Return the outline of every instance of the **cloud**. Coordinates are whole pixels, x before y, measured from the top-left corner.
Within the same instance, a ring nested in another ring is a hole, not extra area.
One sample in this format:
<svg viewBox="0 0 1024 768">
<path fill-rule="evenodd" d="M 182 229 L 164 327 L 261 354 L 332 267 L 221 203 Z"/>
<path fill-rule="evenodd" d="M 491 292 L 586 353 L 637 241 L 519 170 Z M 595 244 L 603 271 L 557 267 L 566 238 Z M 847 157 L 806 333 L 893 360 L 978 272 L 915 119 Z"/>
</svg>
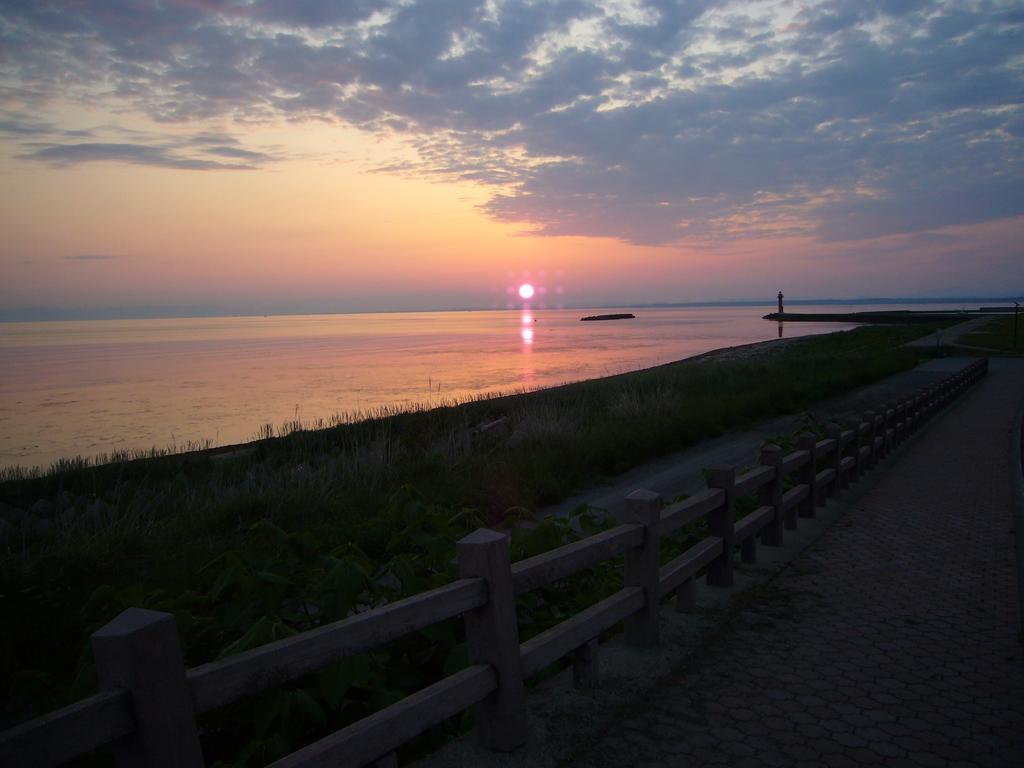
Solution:
<svg viewBox="0 0 1024 768">
<path fill-rule="evenodd" d="M 1024 16 L 1013 3 L 897 0 L 764 4 L 645 0 L 598 3 L 587 0 L 441 0 L 429 3 L 312 2 L 119 2 L 90 0 L 69 6 L 52 2 L 7 3 L 0 12 L 0 98 L 27 106 L 60 97 L 108 101 L 164 121 L 337 120 L 410 141 L 420 161 L 389 166 L 387 172 L 471 180 L 493 188 L 483 211 L 537 235 L 593 235 L 649 244 L 800 233 L 831 241 L 853 241 L 1024 215 L 1024 60 L 1019 56 Z M 25 156 L 59 165 L 110 160 L 184 169 L 247 168 L 267 162 L 269 155 L 203 131 L 186 143 L 61 140 L 30 149 Z"/>
<path fill-rule="evenodd" d="M 384 8 L 389 4 L 367 0 L 267 0 L 254 5 L 252 12 L 255 18 L 260 20 L 313 28 L 334 26 L 340 24 L 350 24 L 367 19 L 375 10 Z"/>
<path fill-rule="evenodd" d="M 71 130 L 61 129 L 51 122 L 43 121 L 21 114 L 14 113 L 0 116 L 0 135 L 19 138 L 43 136 L 58 136 L 68 138 L 88 138 L 92 136 L 92 131 L 86 130 Z"/>
<path fill-rule="evenodd" d="M 21 141 L 19 158 L 47 163 L 55 167 L 66 167 L 85 163 L 114 162 L 182 170 L 251 170 L 280 159 L 279 152 L 248 150 L 241 146 L 239 140 L 227 132 L 200 132 L 189 135 L 157 134 L 115 126 L 103 126 L 87 129 L 67 130 L 45 121 L 33 121 L 16 114 L 0 119 L 0 132 Z"/>
<path fill-rule="evenodd" d="M 53 133 L 55 129 L 53 125 L 47 122 L 35 120 L 27 119 L 21 116 L 15 116 L 13 115 L 0 119 L 0 133 L 9 136 L 36 136 L 36 135 Z"/>
<path fill-rule="evenodd" d="M 258 152 L 227 146 L 209 146 L 204 150 L 208 153 L 234 159 L 245 160 L 254 163 L 260 163 L 265 162 L 270 158 L 264 153 Z"/>
<path fill-rule="evenodd" d="M 83 143 L 45 146 L 22 155 L 22 158 L 46 162 L 56 166 L 66 166 L 93 162 L 110 161 L 167 168 L 195 170 L 247 170 L 256 167 L 248 164 L 225 163 L 201 159 L 182 157 L 167 149 L 144 145 L 121 143 L 116 144 L 98 143 Z M 255 157 L 264 157 L 258 153 L 242 153 Z M 241 149 L 232 151 L 241 153 Z"/>
<path fill-rule="evenodd" d="M 103 261 L 115 259 L 119 257 L 107 254 L 81 254 L 79 255 L 68 255 L 63 258 L 67 260 L 80 261 Z"/>
</svg>

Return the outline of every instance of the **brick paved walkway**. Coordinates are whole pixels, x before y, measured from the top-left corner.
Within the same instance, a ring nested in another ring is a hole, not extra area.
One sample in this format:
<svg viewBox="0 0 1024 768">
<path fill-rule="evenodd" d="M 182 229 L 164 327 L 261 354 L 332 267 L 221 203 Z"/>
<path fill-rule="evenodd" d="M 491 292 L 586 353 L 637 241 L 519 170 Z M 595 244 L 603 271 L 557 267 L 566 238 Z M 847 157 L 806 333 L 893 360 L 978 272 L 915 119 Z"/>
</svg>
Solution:
<svg viewBox="0 0 1024 768">
<path fill-rule="evenodd" d="M 644 710 L 608 726 L 602 739 L 563 763 L 574 766 L 863 766 L 1024 766 L 1024 660 L 1019 639 L 1009 483 L 1011 420 L 1024 391 L 1023 372 L 993 372 L 932 422 L 906 450 L 875 470 L 879 478 L 855 503 L 855 508 L 758 595 L 755 607 L 743 612 L 724 642 L 702 653 L 645 701 Z"/>
</svg>

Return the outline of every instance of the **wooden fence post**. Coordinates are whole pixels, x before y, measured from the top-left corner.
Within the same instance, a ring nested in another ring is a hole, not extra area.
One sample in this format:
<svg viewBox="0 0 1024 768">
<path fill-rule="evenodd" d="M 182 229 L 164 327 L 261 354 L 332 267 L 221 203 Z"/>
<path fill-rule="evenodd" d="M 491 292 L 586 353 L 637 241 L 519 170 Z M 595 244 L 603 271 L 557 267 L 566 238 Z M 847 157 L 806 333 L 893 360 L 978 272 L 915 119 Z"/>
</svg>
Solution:
<svg viewBox="0 0 1024 768">
<path fill-rule="evenodd" d="M 851 455 L 854 459 L 854 463 L 850 473 L 850 482 L 856 482 L 864 471 L 864 466 L 860 454 L 860 450 L 862 443 L 860 427 L 862 423 L 860 417 L 849 417 L 846 421 L 848 428 L 853 431 L 853 440 L 851 448 Z"/>
<path fill-rule="evenodd" d="M 887 401 L 884 406 L 883 419 L 883 456 L 888 456 L 893 449 L 894 437 L 894 429 L 895 405 L 894 401 Z"/>
<path fill-rule="evenodd" d="M 626 619 L 624 623 L 626 645 L 637 647 L 655 647 L 659 641 L 660 563 L 660 535 L 661 495 L 647 490 L 635 490 L 626 497 L 626 521 L 641 524 L 644 528 L 643 542 L 640 546 L 629 550 L 625 553 L 624 583 L 626 587 L 642 587 L 645 595 L 644 607 Z"/>
<path fill-rule="evenodd" d="M 478 577 L 487 581 L 488 603 L 464 614 L 469 659 L 472 664 L 488 664 L 495 670 L 498 688 L 477 706 L 477 737 L 484 747 L 501 751 L 511 751 L 525 743 L 527 723 L 516 611 L 511 570 L 509 537 L 482 527 L 457 542 L 458 571 L 462 578 Z"/>
<path fill-rule="evenodd" d="M 826 426 L 826 434 L 828 438 L 835 441 L 835 447 L 831 455 L 830 462 L 835 474 L 832 485 L 832 490 L 830 496 L 835 496 L 840 490 L 846 486 L 842 473 L 841 465 L 843 448 L 842 443 L 842 428 L 837 424 L 831 423 Z"/>
<path fill-rule="evenodd" d="M 101 690 L 127 689 L 131 694 L 137 730 L 114 744 L 115 760 L 119 766 L 166 768 L 200 768 L 204 763 L 191 694 L 187 684 L 182 652 L 173 615 L 139 608 L 129 608 L 94 633 L 91 640 Z"/>
<path fill-rule="evenodd" d="M 877 433 L 877 429 L 875 415 L 875 411 L 865 411 L 862 416 L 863 421 L 869 425 L 866 440 L 869 451 L 866 462 L 866 468 L 871 469 L 877 461 L 878 456 L 875 444 L 875 437 Z"/>
<path fill-rule="evenodd" d="M 723 545 L 723 549 L 719 556 L 711 562 L 708 569 L 707 582 L 711 586 L 730 587 L 733 583 L 733 558 L 734 540 L 736 467 L 707 469 L 707 484 L 709 488 L 715 488 L 723 490 L 725 497 L 723 504 L 710 512 L 708 516 L 709 535 L 721 538 Z"/>
<path fill-rule="evenodd" d="M 783 458 L 783 450 L 779 445 L 767 444 L 761 447 L 760 458 L 760 465 L 773 467 L 774 473 L 771 482 L 761 486 L 761 503 L 770 505 L 774 508 L 774 512 L 771 523 L 765 528 L 762 538 L 763 543 L 770 546 L 783 546 L 784 512 L 782 508 L 782 485 L 781 466 Z M 787 517 L 785 527 L 789 527 Z"/>
<path fill-rule="evenodd" d="M 823 504 L 823 500 L 819 502 L 819 497 L 816 487 L 817 465 L 816 455 L 817 435 L 804 433 L 798 437 L 798 447 L 808 452 L 808 460 L 802 469 L 801 476 L 802 482 L 808 486 L 808 496 L 801 504 L 799 513 L 801 517 L 811 518 L 815 517 L 815 507 Z"/>
<path fill-rule="evenodd" d="M 883 410 L 875 414 L 875 442 L 877 449 L 873 464 L 877 464 L 886 454 L 886 415 L 883 404 Z"/>
<path fill-rule="evenodd" d="M 891 431 L 893 422 L 894 408 L 892 401 L 886 401 L 882 407 L 882 423 L 881 432 L 883 440 L 882 449 L 882 457 L 888 456 L 892 448 L 892 436 Z"/>
</svg>

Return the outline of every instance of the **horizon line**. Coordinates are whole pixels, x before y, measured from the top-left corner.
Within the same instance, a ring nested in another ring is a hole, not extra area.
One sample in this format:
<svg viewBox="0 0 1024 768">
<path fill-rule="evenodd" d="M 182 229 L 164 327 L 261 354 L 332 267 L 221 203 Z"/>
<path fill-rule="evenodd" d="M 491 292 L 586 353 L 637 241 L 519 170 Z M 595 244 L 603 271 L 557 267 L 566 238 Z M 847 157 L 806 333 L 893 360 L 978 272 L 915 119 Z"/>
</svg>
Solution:
<svg viewBox="0 0 1024 768">
<path fill-rule="evenodd" d="M 523 307 L 452 306 L 448 307 L 392 309 L 354 309 L 350 310 L 315 308 L 268 308 L 264 311 L 256 309 L 242 311 L 223 307 L 195 305 L 189 306 L 110 307 L 88 308 L 28 307 L 8 310 L 0 309 L 0 323 L 178 319 L 213 317 L 278 317 L 312 315 L 395 314 L 438 312 L 521 311 Z M 971 302 L 1003 302 L 1014 303 L 1023 297 L 977 295 L 942 297 L 910 297 L 798 298 L 784 299 L 788 304 L 801 306 L 823 304 L 925 304 Z M 776 306 L 775 296 L 768 298 L 736 298 L 705 300 L 586 304 L 572 304 L 559 307 L 529 307 L 534 311 L 600 309 L 629 309 L 681 307 Z"/>
</svg>

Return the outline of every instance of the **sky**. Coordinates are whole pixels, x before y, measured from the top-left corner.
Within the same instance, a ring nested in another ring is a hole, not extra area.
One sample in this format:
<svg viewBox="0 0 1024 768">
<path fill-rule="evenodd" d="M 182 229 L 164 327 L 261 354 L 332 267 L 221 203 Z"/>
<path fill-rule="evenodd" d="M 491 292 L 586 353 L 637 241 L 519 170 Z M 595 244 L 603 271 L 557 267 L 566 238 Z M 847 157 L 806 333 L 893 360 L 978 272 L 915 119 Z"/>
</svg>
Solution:
<svg viewBox="0 0 1024 768">
<path fill-rule="evenodd" d="M 514 305 L 519 283 L 536 284 L 535 306 L 593 306 L 771 297 L 780 289 L 792 298 L 1016 296 L 1024 292 L 1024 10 L 1019 2 L 881 0 L 804 2 L 434 0 L 430 2 L 350 0 L 0 0 L 0 317 L 498 308 Z"/>
</svg>

